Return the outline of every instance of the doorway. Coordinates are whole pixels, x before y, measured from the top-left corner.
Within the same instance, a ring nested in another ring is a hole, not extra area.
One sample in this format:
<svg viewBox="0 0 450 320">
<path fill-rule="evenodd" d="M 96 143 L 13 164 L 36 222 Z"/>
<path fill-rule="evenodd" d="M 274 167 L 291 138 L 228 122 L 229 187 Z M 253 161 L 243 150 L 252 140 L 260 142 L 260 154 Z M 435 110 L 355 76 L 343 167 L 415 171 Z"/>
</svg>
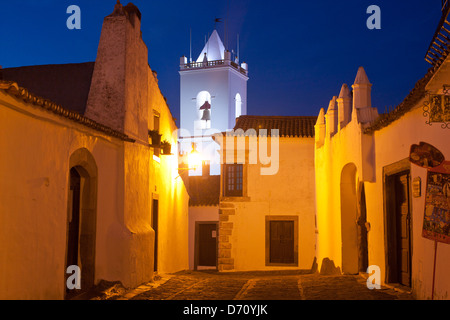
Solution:
<svg viewBox="0 0 450 320">
<path fill-rule="evenodd" d="M 294 221 L 270 221 L 270 263 L 289 264 L 294 263 Z"/>
<path fill-rule="evenodd" d="M 195 270 L 200 269 L 217 269 L 217 260 L 218 242 L 217 244 L 218 233 L 217 222 L 196 222 L 195 239 L 195 245 L 194 268 Z"/>
<path fill-rule="evenodd" d="M 95 203 L 94 196 L 96 187 L 94 181 L 83 167 L 77 166 L 70 169 L 69 184 L 67 230 L 65 272 L 69 266 L 77 266 L 81 272 L 80 277 L 80 281 L 81 289 L 69 289 L 66 283 L 65 290 L 66 298 L 69 299 L 87 291 L 94 286 L 95 274 L 95 255 L 96 219 L 95 208 L 92 207 Z M 65 273 L 65 282 L 73 274 Z"/>
<path fill-rule="evenodd" d="M 154 271 L 157 272 L 158 270 L 158 230 L 159 210 L 159 200 L 157 199 L 153 199 L 152 206 L 152 228 L 154 229 L 155 235 L 154 257 Z"/>
<path fill-rule="evenodd" d="M 298 266 L 298 216 L 266 216 L 266 266 Z"/>
<path fill-rule="evenodd" d="M 357 183 L 357 167 L 352 163 L 345 165 L 341 174 L 340 192 L 341 206 L 341 230 L 342 252 L 342 272 L 348 274 L 357 274 L 359 270 L 359 260 L 360 256 L 359 252 L 358 231 L 357 218 L 358 220 L 358 202 L 356 189 Z"/>
<path fill-rule="evenodd" d="M 358 266 L 359 272 L 367 272 L 368 265 L 368 242 L 367 225 L 366 227 L 367 219 L 366 200 L 364 182 L 359 182 L 359 190 L 358 218 L 357 222 L 358 226 L 358 255 L 359 257 L 358 262 Z"/>
<path fill-rule="evenodd" d="M 73 167 L 70 171 L 70 178 L 69 201 L 68 225 L 67 246 L 66 264 L 66 268 L 73 265 L 79 266 L 79 245 L 80 223 L 80 199 L 81 177 L 77 170 Z M 69 297 L 75 296 L 77 294 L 77 290 L 70 290 L 66 285 L 66 296 Z"/>
<path fill-rule="evenodd" d="M 97 217 L 97 203 L 98 171 L 95 159 L 88 149 L 82 148 L 77 150 L 70 156 L 68 169 L 67 200 L 66 249 L 64 260 L 64 291 L 66 299 L 70 299 L 82 293 L 89 291 L 95 284 L 96 225 Z M 66 273 L 68 267 L 76 265 L 79 269 L 80 273 L 81 290 L 72 289 L 68 289 L 67 282 L 68 277 L 74 275 Z"/>
<path fill-rule="evenodd" d="M 385 234 L 387 270 L 386 275 L 386 282 L 391 283 L 398 283 L 408 287 L 411 287 L 411 276 L 412 272 L 411 267 L 412 248 L 411 233 L 411 204 L 410 181 L 410 170 L 408 169 L 385 175 Z"/>
</svg>

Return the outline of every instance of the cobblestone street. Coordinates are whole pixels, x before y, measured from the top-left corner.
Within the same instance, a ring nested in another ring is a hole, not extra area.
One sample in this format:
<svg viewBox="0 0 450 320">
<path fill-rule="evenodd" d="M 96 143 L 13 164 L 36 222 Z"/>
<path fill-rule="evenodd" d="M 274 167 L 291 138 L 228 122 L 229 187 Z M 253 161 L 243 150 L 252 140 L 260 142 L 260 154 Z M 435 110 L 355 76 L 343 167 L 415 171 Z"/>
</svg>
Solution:
<svg viewBox="0 0 450 320">
<path fill-rule="evenodd" d="M 413 296 L 405 291 L 384 287 L 378 290 L 369 290 L 366 286 L 366 281 L 361 275 L 350 275 L 326 276 L 295 271 L 271 272 L 252 272 L 222 273 L 207 271 L 185 271 L 174 274 L 162 275 L 160 279 L 132 290 L 123 296 L 120 300 L 413 300 Z"/>
</svg>

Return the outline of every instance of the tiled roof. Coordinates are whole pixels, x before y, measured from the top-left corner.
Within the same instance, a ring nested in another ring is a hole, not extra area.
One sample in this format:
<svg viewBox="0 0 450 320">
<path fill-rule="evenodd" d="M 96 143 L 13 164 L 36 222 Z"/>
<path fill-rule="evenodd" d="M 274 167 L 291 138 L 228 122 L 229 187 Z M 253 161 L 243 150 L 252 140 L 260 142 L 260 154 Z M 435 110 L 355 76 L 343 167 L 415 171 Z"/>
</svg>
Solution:
<svg viewBox="0 0 450 320">
<path fill-rule="evenodd" d="M 258 134 L 260 129 L 267 129 L 267 135 L 271 134 L 270 129 L 279 129 L 279 136 L 284 137 L 314 137 L 315 133 L 314 127 L 317 120 L 317 116 L 252 116 L 246 115 L 239 117 L 234 130 L 241 129 L 245 132 L 249 129 L 254 129 Z"/>
<path fill-rule="evenodd" d="M 220 189 L 220 176 L 190 176 L 187 180 L 186 186 L 190 197 L 189 204 L 191 206 L 215 206 L 219 205 Z"/>
<path fill-rule="evenodd" d="M 436 65 L 428 70 L 427 74 L 421 79 L 417 82 L 415 86 L 410 92 L 406 98 L 394 109 L 388 113 L 382 114 L 367 128 L 364 131 L 365 134 L 371 134 L 389 125 L 407 113 L 411 110 L 427 95 L 426 86 L 430 80 L 439 68 L 440 65 Z"/>
<path fill-rule="evenodd" d="M 30 92 L 25 88 L 19 87 L 16 82 L 10 81 L 0 80 L 0 90 L 4 90 L 8 94 L 24 101 L 24 102 L 32 104 L 55 114 L 93 129 L 115 138 L 130 142 L 136 142 L 123 133 L 96 122 L 74 111 L 69 110 L 47 99 L 38 96 Z"/>
<path fill-rule="evenodd" d="M 415 86 L 401 103 L 391 111 L 380 115 L 369 127 L 364 130 L 364 133 L 371 134 L 389 125 L 413 109 L 421 100 L 427 96 L 426 86 L 442 65 L 448 58 L 450 51 L 449 47 L 448 49 L 438 52 L 437 47 L 432 45 L 440 35 L 440 40 L 444 39 L 449 42 L 448 37 L 443 34 L 444 30 L 448 35 L 450 33 L 445 27 L 448 23 L 447 19 L 450 13 L 450 6 L 447 2 L 443 8 L 443 14 L 440 22 L 426 55 L 425 60 L 432 64 L 423 78 L 416 82 Z"/>
<path fill-rule="evenodd" d="M 0 80 L 13 81 L 17 83 L 22 87 L 26 88 L 35 95 L 48 99 L 68 110 L 74 111 L 82 115 L 84 115 L 88 98 L 95 62 L 89 62 L 87 63 L 31 66 L 0 69 Z"/>
</svg>

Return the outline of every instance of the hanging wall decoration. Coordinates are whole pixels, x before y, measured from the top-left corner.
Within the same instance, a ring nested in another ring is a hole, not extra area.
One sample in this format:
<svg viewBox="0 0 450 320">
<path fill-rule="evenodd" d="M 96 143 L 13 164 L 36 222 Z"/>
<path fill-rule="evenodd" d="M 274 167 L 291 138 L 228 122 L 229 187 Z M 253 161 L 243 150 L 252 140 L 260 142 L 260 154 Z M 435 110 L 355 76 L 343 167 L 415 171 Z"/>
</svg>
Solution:
<svg viewBox="0 0 450 320">
<path fill-rule="evenodd" d="M 450 244 L 450 161 L 445 161 L 444 156 L 436 147 L 421 141 L 419 145 L 412 145 L 410 151 L 410 162 L 427 169 L 426 191 L 425 202 L 425 209 L 423 221 L 422 236 L 427 239 L 434 241 L 434 256 L 432 282 L 432 290 L 431 299 L 434 299 L 438 243 Z"/>
<path fill-rule="evenodd" d="M 428 94 L 428 100 L 425 101 L 423 107 L 423 115 L 429 119 L 425 123 L 431 126 L 434 123 L 440 123 L 442 128 L 445 129 L 445 128 L 450 129 L 450 85 L 444 85 L 442 90 L 442 94 Z"/>
<path fill-rule="evenodd" d="M 450 244 L 450 161 L 445 161 L 439 166 L 428 170 L 425 204 L 425 212 L 424 216 L 422 236 L 431 240 L 435 240 L 443 243 Z"/>
<path fill-rule="evenodd" d="M 425 210 L 423 224 L 422 236 L 431 240 L 446 243 L 450 243 L 450 161 L 445 161 L 444 155 L 436 147 L 424 142 L 420 142 L 419 145 L 412 145 L 410 151 L 410 162 L 427 169 L 427 175 L 425 197 Z"/>
</svg>

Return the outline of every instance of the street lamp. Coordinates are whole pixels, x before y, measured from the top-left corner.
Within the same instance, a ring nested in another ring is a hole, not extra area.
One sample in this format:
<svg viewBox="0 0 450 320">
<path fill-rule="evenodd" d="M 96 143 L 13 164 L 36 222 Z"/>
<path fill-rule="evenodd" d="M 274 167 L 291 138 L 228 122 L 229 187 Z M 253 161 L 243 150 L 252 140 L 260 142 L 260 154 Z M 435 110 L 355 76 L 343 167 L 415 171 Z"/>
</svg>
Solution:
<svg viewBox="0 0 450 320">
<path fill-rule="evenodd" d="M 187 157 L 188 161 L 188 167 L 186 168 L 179 168 L 179 174 L 177 178 L 181 176 L 181 174 L 187 171 L 194 170 L 198 169 L 202 164 L 202 158 L 201 153 L 196 150 L 196 144 L 192 142 L 192 151 L 189 153 Z"/>
<path fill-rule="evenodd" d="M 188 162 L 189 170 L 195 170 L 202 165 L 202 158 L 200 153 L 196 150 L 196 146 L 195 143 L 192 143 L 192 151 L 189 153 L 188 158 Z"/>
</svg>

